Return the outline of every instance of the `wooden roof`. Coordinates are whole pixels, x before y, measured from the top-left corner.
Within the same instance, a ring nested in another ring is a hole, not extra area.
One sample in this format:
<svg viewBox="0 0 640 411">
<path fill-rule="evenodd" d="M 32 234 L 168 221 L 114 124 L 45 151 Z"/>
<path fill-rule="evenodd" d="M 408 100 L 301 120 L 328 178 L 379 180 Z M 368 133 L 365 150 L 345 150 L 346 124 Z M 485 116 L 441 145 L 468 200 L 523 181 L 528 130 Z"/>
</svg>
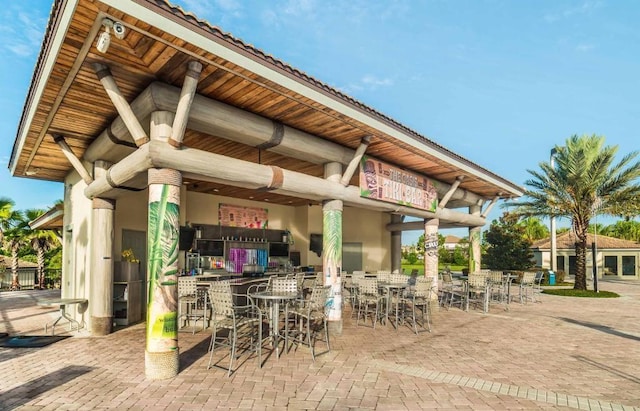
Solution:
<svg viewBox="0 0 640 411">
<path fill-rule="evenodd" d="M 523 192 L 522 188 L 480 166 L 461 157 L 378 112 L 269 55 L 161 0 L 55 0 L 43 45 L 28 94 L 9 165 L 13 175 L 61 182 L 73 167 L 53 139 L 54 134 L 61 134 L 79 158 L 99 134 L 109 127 L 118 114 L 97 77 L 92 65 L 98 61 L 109 67 L 125 99 L 130 102 L 156 80 L 181 88 L 189 60 L 197 59 L 204 65 L 198 85 L 197 93 L 273 120 L 352 149 L 357 148 L 364 136 L 373 136 L 366 154 L 451 185 L 459 177 L 465 177 L 459 187 L 485 199 L 519 197 Z M 323 166 L 272 153 L 215 136 L 208 136 L 187 129 L 185 145 L 216 152 L 244 160 L 269 164 L 315 176 L 323 176 Z M 306 200 L 195 180 L 190 180 L 190 190 L 295 205 L 304 204 Z M 122 22 L 128 31 L 122 40 L 112 35 L 109 50 L 103 54 L 96 49 L 96 38 L 103 29 L 101 24 L 104 17 Z M 452 200 L 448 207 L 470 205 Z"/>
</svg>

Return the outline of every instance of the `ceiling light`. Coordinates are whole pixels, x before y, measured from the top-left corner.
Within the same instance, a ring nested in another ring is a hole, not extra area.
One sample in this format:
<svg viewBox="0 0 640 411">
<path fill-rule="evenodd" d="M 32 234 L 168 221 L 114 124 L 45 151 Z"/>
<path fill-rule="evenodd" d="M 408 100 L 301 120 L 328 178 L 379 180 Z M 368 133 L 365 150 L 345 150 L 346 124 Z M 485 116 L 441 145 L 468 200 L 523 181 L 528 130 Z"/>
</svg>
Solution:
<svg viewBox="0 0 640 411">
<path fill-rule="evenodd" d="M 39 168 L 32 168 L 25 171 L 25 174 L 28 176 L 32 176 L 38 174 L 40 170 Z"/>
</svg>

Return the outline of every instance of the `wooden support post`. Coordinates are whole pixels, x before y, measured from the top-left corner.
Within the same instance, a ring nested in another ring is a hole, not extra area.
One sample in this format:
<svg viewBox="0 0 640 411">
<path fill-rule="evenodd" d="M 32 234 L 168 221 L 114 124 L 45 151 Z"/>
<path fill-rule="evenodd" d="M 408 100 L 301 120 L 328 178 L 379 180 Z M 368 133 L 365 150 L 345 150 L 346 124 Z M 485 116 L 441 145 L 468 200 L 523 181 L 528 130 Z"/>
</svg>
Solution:
<svg viewBox="0 0 640 411">
<path fill-rule="evenodd" d="M 94 198 L 93 205 L 91 231 L 91 254 L 90 277 L 90 296 L 89 301 L 91 320 L 91 335 L 106 335 L 112 332 L 113 314 L 113 272 L 114 266 L 113 253 L 115 201 L 110 199 Z M 95 161 L 95 168 L 96 177 L 105 174 L 109 166 L 107 162 Z"/>
<path fill-rule="evenodd" d="M 341 283 L 342 267 L 342 225 L 343 203 L 341 200 L 325 200 L 323 203 L 323 251 L 322 255 L 323 259 L 324 285 L 331 285 L 328 319 L 332 333 L 341 335 L 343 323 L 342 318 L 342 287 Z M 329 163 L 325 165 L 325 179 L 339 183 L 341 175 L 342 167 L 340 163 Z"/>
<path fill-rule="evenodd" d="M 469 227 L 469 273 L 481 270 L 481 226 L 474 227 Z M 479 216 L 480 214 L 481 208 L 478 204 L 473 206 L 469 207 L 470 214 Z"/>
<path fill-rule="evenodd" d="M 69 145 L 67 143 L 62 135 L 54 134 L 53 137 L 54 141 L 59 145 L 63 153 L 67 158 L 70 162 L 76 171 L 87 185 L 94 181 L 90 174 L 89 174 L 80 160 L 73 152 Z"/>
<path fill-rule="evenodd" d="M 169 144 L 177 148 L 181 147 L 185 131 L 190 110 L 195 94 L 199 78 L 202 68 L 202 64 L 197 61 L 191 61 L 188 65 L 188 69 L 184 81 L 178 104 L 176 110 L 176 114 L 173 123 L 171 138 L 169 140 Z"/>
<path fill-rule="evenodd" d="M 126 100 L 119 89 L 108 67 L 101 63 L 94 63 L 94 68 L 97 76 L 115 107 L 128 129 L 137 147 L 139 147 L 149 141 L 149 139 L 137 118 Z"/>
<path fill-rule="evenodd" d="M 402 231 L 397 230 L 391 232 L 391 250 L 391 269 L 393 273 L 393 271 L 402 272 L 402 244 L 401 246 Z M 397 214 L 391 214 L 391 223 L 402 223 L 404 216 Z"/>
<path fill-rule="evenodd" d="M 343 186 L 348 186 L 350 181 L 354 174 L 365 152 L 369 145 L 371 140 L 371 136 L 366 136 L 361 139 L 361 142 L 359 146 L 356 150 L 353 158 L 347 167 L 340 181 Z"/>
<path fill-rule="evenodd" d="M 439 202 L 438 207 L 440 208 L 444 208 L 450 199 L 452 195 L 453 195 L 464 178 L 464 176 L 458 176 L 454 182 L 454 183 L 449 189 Z"/>
<path fill-rule="evenodd" d="M 179 244 L 180 189 L 182 184 L 181 172 L 170 169 L 153 169 L 148 170 L 149 193 L 148 216 L 148 240 L 147 269 L 149 282 L 146 330 L 145 376 L 150 379 L 167 379 L 177 376 L 179 369 L 179 354 L 177 324 L 178 301 L 177 284 Z M 170 125 L 174 117 L 171 113 L 163 112 L 152 113 L 151 140 L 166 140 L 170 135 Z"/>
</svg>

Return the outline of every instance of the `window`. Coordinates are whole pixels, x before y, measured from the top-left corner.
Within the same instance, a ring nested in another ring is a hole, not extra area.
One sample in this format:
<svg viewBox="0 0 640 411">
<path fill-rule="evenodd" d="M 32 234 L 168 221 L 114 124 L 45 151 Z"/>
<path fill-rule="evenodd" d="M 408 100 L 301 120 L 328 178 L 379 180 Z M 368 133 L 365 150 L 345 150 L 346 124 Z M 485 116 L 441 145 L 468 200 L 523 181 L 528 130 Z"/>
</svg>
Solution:
<svg viewBox="0 0 640 411">
<path fill-rule="evenodd" d="M 605 255 L 604 258 L 604 275 L 618 275 L 618 260 L 617 256 Z"/>
<path fill-rule="evenodd" d="M 636 261 L 635 256 L 622 256 L 622 275 L 631 275 L 635 276 L 636 274 Z"/>
</svg>

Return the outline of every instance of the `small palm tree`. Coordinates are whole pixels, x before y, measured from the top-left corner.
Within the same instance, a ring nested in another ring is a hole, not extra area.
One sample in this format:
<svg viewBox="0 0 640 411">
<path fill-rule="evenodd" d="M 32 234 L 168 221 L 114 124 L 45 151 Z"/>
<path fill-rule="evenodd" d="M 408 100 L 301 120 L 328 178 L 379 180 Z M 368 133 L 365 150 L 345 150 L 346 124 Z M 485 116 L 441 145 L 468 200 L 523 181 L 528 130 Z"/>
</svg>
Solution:
<svg viewBox="0 0 640 411">
<path fill-rule="evenodd" d="M 45 253 L 60 244 L 59 238 L 53 230 L 34 230 L 30 229 L 26 234 L 26 239 L 30 244 L 32 248 L 36 251 L 38 268 L 38 284 L 40 289 L 44 289 L 45 257 Z M 45 213 L 45 211 L 40 209 L 30 209 L 25 212 L 27 222 L 28 221 L 33 221 Z"/>
<path fill-rule="evenodd" d="M 528 217 L 520 221 L 519 225 L 524 228 L 523 234 L 525 238 L 531 242 L 545 238 L 549 237 L 549 231 L 547 227 L 537 218 L 533 217 Z"/>
<path fill-rule="evenodd" d="M 579 136 L 575 135 L 566 140 L 565 146 L 556 146 L 555 167 L 545 162 L 540 163 L 540 171 L 527 170 L 533 178 L 525 182 L 527 189 L 524 202 L 508 204 L 516 207 L 515 212 L 521 216 L 554 217 L 570 218 L 577 240 L 575 244 L 576 260 L 575 289 L 586 290 L 586 262 L 587 236 L 590 220 L 597 215 L 617 215 L 621 209 L 620 205 L 638 198 L 640 187 L 637 180 L 640 176 L 640 162 L 633 162 L 638 153 L 633 152 L 624 156 L 618 163 L 614 163 L 614 158 L 618 150 L 618 146 L 604 146 L 605 140 L 603 136 Z"/>
<path fill-rule="evenodd" d="M 14 290 L 20 289 L 18 273 L 18 252 L 22 243 L 22 234 L 25 226 L 25 222 L 21 212 L 13 209 L 15 203 L 10 199 L 4 197 L 0 199 L 0 245 L 11 254 L 11 259 L 12 282 L 11 289 Z"/>
</svg>

